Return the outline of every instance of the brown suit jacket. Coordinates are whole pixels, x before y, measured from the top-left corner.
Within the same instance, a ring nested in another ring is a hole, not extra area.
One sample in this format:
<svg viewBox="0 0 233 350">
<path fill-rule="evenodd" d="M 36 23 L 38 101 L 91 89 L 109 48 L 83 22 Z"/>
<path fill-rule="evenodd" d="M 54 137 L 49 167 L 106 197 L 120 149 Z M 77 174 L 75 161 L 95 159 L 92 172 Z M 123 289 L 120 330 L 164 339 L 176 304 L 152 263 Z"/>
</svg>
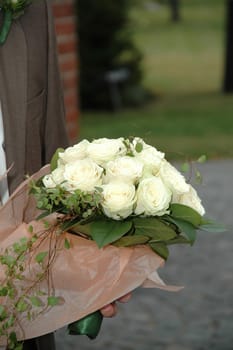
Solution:
<svg viewBox="0 0 233 350">
<path fill-rule="evenodd" d="M 27 9 L 24 15 L 14 22 L 6 42 L 0 49 L 0 99 L 2 107 L 5 138 L 5 148 L 8 167 L 14 165 L 8 177 L 10 192 L 23 180 L 26 174 L 31 174 L 50 161 L 52 155 L 57 147 L 64 147 L 68 144 L 65 125 L 63 97 L 58 69 L 55 38 L 52 15 L 49 3 L 50 0 L 37 0 Z M 0 16 L 0 24 L 2 19 Z"/>
</svg>

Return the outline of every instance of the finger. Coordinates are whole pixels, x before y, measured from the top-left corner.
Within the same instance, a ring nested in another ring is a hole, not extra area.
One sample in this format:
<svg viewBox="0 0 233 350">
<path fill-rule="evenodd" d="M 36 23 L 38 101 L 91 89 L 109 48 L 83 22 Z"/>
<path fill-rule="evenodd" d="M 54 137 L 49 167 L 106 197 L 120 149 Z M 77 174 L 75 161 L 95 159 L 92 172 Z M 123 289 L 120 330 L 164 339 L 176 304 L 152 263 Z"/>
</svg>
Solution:
<svg viewBox="0 0 233 350">
<path fill-rule="evenodd" d="M 101 312 L 104 317 L 114 317 L 116 315 L 117 311 L 117 307 L 115 302 L 112 303 L 105 306 L 100 309 Z"/>
<path fill-rule="evenodd" d="M 131 299 L 132 295 L 132 293 L 128 293 L 126 294 L 120 298 L 116 300 L 122 303 L 126 303 L 127 302 Z"/>
</svg>

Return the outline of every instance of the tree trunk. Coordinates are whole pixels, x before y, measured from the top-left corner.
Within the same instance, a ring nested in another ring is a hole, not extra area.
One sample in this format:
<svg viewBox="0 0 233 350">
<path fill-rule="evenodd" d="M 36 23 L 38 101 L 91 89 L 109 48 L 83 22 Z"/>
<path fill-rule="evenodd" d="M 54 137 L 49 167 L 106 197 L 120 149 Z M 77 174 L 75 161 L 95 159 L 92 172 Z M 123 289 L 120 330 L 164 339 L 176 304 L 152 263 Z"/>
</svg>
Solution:
<svg viewBox="0 0 233 350">
<path fill-rule="evenodd" d="M 227 0 L 226 5 L 226 36 L 225 67 L 224 77 L 223 88 L 223 92 L 226 93 L 232 93 L 233 91 L 233 0 Z"/>
<path fill-rule="evenodd" d="M 177 22 L 180 21 L 180 1 L 178 0 L 169 0 L 169 2 L 171 10 L 171 19 L 173 22 Z"/>
</svg>

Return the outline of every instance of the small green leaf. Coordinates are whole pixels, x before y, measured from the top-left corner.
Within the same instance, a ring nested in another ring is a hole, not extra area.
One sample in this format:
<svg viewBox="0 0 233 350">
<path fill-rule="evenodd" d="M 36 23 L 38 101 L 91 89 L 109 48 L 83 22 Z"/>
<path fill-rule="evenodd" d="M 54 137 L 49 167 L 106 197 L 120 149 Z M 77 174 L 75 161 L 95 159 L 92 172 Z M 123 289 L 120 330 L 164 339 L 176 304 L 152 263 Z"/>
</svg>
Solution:
<svg viewBox="0 0 233 350">
<path fill-rule="evenodd" d="M 171 240 L 166 242 L 167 245 L 180 244 L 190 244 L 190 241 L 185 237 L 181 235 L 180 235 L 175 238 Z"/>
<path fill-rule="evenodd" d="M 102 219 L 104 220 L 99 220 L 91 223 L 90 230 L 91 228 L 91 233 L 90 231 L 91 236 L 98 246 L 100 248 L 108 244 L 112 243 L 120 238 L 128 232 L 129 232 L 132 226 L 132 222 L 130 221 L 124 221 L 108 220 Z"/>
<path fill-rule="evenodd" d="M 30 299 L 31 304 L 36 307 L 39 307 L 43 305 L 42 301 L 41 300 L 41 299 L 36 296 L 31 296 Z"/>
<path fill-rule="evenodd" d="M 55 306 L 59 304 L 59 297 L 53 296 L 49 296 L 47 299 L 48 305 L 51 306 Z"/>
<path fill-rule="evenodd" d="M 16 306 L 17 311 L 20 312 L 25 312 L 28 308 L 28 304 L 22 299 L 20 300 L 19 300 Z"/>
<path fill-rule="evenodd" d="M 181 170 L 183 173 L 187 173 L 190 169 L 190 164 L 188 162 L 184 162 L 181 166 Z"/>
<path fill-rule="evenodd" d="M 58 148 L 55 152 L 51 160 L 50 165 L 51 171 L 55 170 L 57 167 L 58 160 L 59 158 L 59 154 L 60 152 L 64 152 L 64 149 L 62 148 Z"/>
<path fill-rule="evenodd" d="M 171 217 L 186 221 L 190 223 L 194 226 L 196 227 L 200 226 L 200 225 L 202 221 L 202 216 L 197 212 L 195 210 L 188 206 L 176 203 L 175 203 L 171 205 L 171 213 L 170 215 Z"/>
<path fill-rule="evenodd" d="M 70 241 L 66 238 L 65 237 L 64 246 L 66 249 L 70 249 Z"/>
<path fill-rule="evenodd" d="M 11 332 L 8 338 L 8 340 L 7 349 L 12 350 L 23 350 L 23 344 L 22 342 L 18 342 L 17 337 L 15 332 Z"/>
<path fill-rule="evenodd" d="M 39 252 L 41 253 L 37 254 L 35 258 L 36 262 L 40 264 L 43 263 L 43 262 L 45 258 L 48 254 L 48 252 Z"/>
<path fill-rule="evenodd" d="M 6 265 L 10 268 L 14 266 L 16 263 L 16 258 L 14 258 L 14 257 L 10 255 L 7 255 L 3 257 L 3 259 L 2 264 Z"/>
<path fill-rule="evenodd" d="M 205 155 L 201 155 L 197 160 L 198 163 L 205 163 L 207 159 L 207 156 Z"/>
<path fill-rule="evenodd" d="M 78 235 L 78 233 L 82 233 L 89 236 L 90 234 L 90 224 L 84 224 L 86 225 L 78 224 L 72 227 L 72 231 L 76 232 Z"/>
<path fill-rule="evenodd" d="M 6 310 L 4 306 L 0 305 L 0 321 L 3 321 L 7 316 Z"/>
<path fill-rule="evenodd" d="M 8 321 L 4 322 L 3 326 L 2 326 L 4 330 L 8 329 L 13 326 L 15 321 L 15 317 L 13 315 L 9 315 L 11 316 L 6 320 Z"/>
<path fill-rule="evenodd" d="M 33 233 L 33 226 L 31 225 L 29 225 L 28 229 L 29 233 Z"/>
<path fill-rule="evenodd" d="M 131 236 L 125 236 L 121 238 L 115 242 L 114 241 L 114 246 L 121 247 L 125 247 L 137 245 L 142 244 L 146 244 L 149 240 L 151 238 L 141 235 L 135 235 Z"/>
<path fill-rule="evenodd" d="M 167 244 L 161 243 L 152 243 L 154 242 L 150 243 L 149 241 L 149 245 L 153 251 L 164 259 L 167 260 L 167 259 L 169 255 L 169 251 L 166 245 Z"/>
<path fill-rule="evenodd" d="M 136 152 L 138 153 L 142 152 L 143 148 L 143 144 L 139 142 L 138 141 L 135 147 Z"/>
<path fill-rule="evenodd" d="M 195 170 L 195 179 L 198 184 L 201 184 L 202 182 L 202 176 L 200 172 L 201 171 Z"/>
<path fill-rule="evenodd" d="M 0 296 L 7 296 L 8 292 L 8 288 L 6 287 L 1 287 L 0 290 Z"/>
<path fill-rule="evenodd" d="M 166 241 L 176 237 L 176 232 L 167 224 L 154 217 L 149 217 L 151 218 L 137 218 L 133 220 L 133 221 L 135 228 L 135 233 L 136 235 L 140 235 L 147 236 L 154 240 L 161 241 Z"/>
<path fill-rule="evenodd" d="M 76 225 L 79 221 L 80 220 L 76 218 L 74 219 L 73 219 L 65 221 L 64 222 L 60 227 L 63 232 L 68 230 L 71 229 L 76 226 Z"/>
<path fill-rule="evenodd" d="M 51 211 L 47 210 L 45 211 L 44 211 L 35 219 L 38 221 L 51 214 Z M 38 207 L 38 202 L 37 205 Z"/>
<path fill-rule="evenodd" d="M 44 228 L 47 229 L 50 227 L 50 223 L 46 220 L 43 220 Z"/>
</svg>

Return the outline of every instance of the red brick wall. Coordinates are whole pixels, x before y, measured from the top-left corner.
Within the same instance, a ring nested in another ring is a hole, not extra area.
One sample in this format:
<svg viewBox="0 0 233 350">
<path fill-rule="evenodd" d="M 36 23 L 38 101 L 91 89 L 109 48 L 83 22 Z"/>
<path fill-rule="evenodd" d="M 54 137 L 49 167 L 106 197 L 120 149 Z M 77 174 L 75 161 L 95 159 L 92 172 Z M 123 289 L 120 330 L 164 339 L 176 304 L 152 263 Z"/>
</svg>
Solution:
<svg viewBox="0 0 233 350">
<path fill-rule="evenodd" d="M 55 27 L 57 35 L 59 57 L 59 61 L 64 90 L 67 126 L 68 131 L 71 143 L 77 142 L 78 128 L 78 118 L 79 114 L 78 101 L 78 93 L 77 82 L 78 78 L 77 59 L 77 46 L 76 25 L 76 21 L 74 9 L 75 0 L 53 0 L 53 11 L 55 19 Z"/>
</svg>

